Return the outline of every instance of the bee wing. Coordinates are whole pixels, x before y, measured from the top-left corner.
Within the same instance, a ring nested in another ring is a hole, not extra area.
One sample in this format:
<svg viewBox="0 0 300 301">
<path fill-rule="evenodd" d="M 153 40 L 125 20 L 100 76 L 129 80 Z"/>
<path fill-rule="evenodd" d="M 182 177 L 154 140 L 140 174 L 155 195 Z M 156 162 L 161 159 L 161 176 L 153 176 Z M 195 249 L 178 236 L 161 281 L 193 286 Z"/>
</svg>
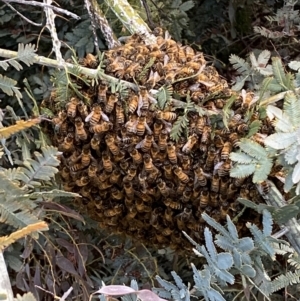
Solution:
<svg viewBox="0 0 300 301">
<path fill-rule="evenodd" d="M 141 95 L 139 95 L 138 106 L 137 111 L 137 115 L 140 116 L 141 115 L 141 111 L 140 111 L 143 106 L 143 100 Z"/>
<path fill-rule="evenodd" d="M 169 133 L 170 133 L 172 128 L 172 124 L 169 122 L 168 122 L 163 119 L 161 119 L 165 126 L 165 130 Z"/>
<path fill-rule="evenodd" d="M 105 113 L 101 112 L 101 116 L 104 121 L 109 122 L 109 118 L 108 117 Z"/>
<path fill-rule="evenodd" d="M 151 104 L 157 104 L 157 100 L 150 95 L 148 93 L 148 99 L 149 99 Z"/>
<path fill-rule="evenodd" d="M 170 56 L 166 55 L 164 57 L 164 66 L 166 66 L 169 61 L 169 57 Z"/>
<path fill-rule="evenodd" d="M 147 123 L 145 123 L 145 127 L 149 134 L 151 135 L 153 133 L 151 129 L 150 128 Z"/>
<path fill-rule="evenodd" d="M 94 112 L 93 111 L 89 114 L 88 115 L 85 119 L 85 122 L 89 122 L 91 118 L 92 117 Z"/>
<path fill-rule="evenodd" d="M 222 168 L 221 167 L 224 163 L 224 161 L 222 161 L 218 162 L 214 167 L 213 175 L 214 174 L 215 175 L 217 173 L 218 169 Z"/>
<path fill-rule="evenodd" d="M 190 139 L 188 139 L 188 140 L 182 148 L 182 152 L 186 152 L 187 150 L 190 145 Z"/>
<path fill-rule="evenodd" d="M 144 143 L 144 139 L 142 140 L 137 144 L 135 148 L 138 149 L 142 147 Z"/>
</svg>

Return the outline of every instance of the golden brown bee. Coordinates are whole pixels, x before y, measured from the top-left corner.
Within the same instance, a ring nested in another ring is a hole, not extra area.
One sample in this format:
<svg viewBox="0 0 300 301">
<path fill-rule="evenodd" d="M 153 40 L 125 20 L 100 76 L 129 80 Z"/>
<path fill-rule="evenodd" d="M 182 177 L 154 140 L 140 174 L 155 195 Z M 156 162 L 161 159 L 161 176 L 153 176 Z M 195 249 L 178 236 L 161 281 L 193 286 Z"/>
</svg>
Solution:
<svg viewBox="0 0 300 301">
<path fill-rule="evenodd" d="M 201 143 L 207 144 L 210 140 L 211 127 L 209 126 L 204 126 L 203 131 L 201 138 Z"/>
<path fill-rule="evenodd" d="M 167 145 L 167 154 L 169 159 L 172 164 L 177 164 L 177 160 L 176 147 L 172 142 L 169 142 Z"/>
<path fill-rule="evenodd" d="M 140 63 L 134 63 L 130 62 L 132 63 L 125 69 L 124 74 L 124 78 L 127 80 L 131 78 L 137 77 L 136 76 L 137 73 L 138 75 L 141 71 L 141 67 Z"/>
<path fill-rule="evenodd" d="M 167 121 L 172 121 L 176 119 L 177 118 L 177 114 L 174 112 L 160 111 L 156 111 L 156 117 L 159 119 L 163 119 Z"/>
<path fill-rule="evenodd" d="M 59 130 L 61 134 L 66 134 L 67 130 L 67 125 L 68 127 L 66 120 L 68 116 L 67 113 L 67 111 L 63 110 L 58 113 L 58 117 L 54 117 L 52 120 L 52 121 L 55 125 L 55 131 L 57 131 Z M 64 127 L 64 129 L 61 128 Z"/>
<path fill-rule="evenodd" d="M 90 178 L 95 177 L 96 177 L 96 176 L 98 169 L 98 164 L 96 160 L 95 159 L 93 160 L 92 161 L 88 168 L 88 175 Z"/>
<path fill-rule="evenodd" d="M 189 62 L 193 60 L 195 56 L 195 52 L 192 47 L 188 46 L 185 46 L 184 49 L 187 62 Z"/>
<path fill-rule="evenodd" d="M 215 192 L 210 192 L 210 205 L 213 207 L 217 207 L 218 205 L 218 194 Z"/>
<path fill-rule="evenodd" d="M 243 184 L 246 178 L 233 178 L 233 183 L 235 187 L 241 187 Z"/>
<path fill-rule="evenodd" d="M 181 196 L 186 188 L 186 183 L 182 182 L 179 182 L 177 186 L 176 193 L 177 196 Z"/>
<path fill-rule="evenodd" d="M 178 201 L 174 201 L 170 198 L 167 198 L 163 200 L 163 201 L 166 206 L 171 208 L 172 209 L 177 210 L 181 210 L 182 208 L 182 203 L 181 203 Z"/>
<path fill-rule="evenodd" d="M 119 100 L 116 104 L 116 122 L 119 124 L 124 124 L 125 120 L 124 108 L 123 107 L 121 102 Z"/>
<path fill-rule="evenodd" d="M 170 163 L 171 162 L 165 162 L 163 166 L 164 172 L 164 177 L 168 180 L 172 180 L 173 177 L 172 166 Z"/>
<path fill-rule="evenodd" d="M 224 162 L 223 163 L 218 170 L 218 174 L 221 178 L 222 177 L 229 175 L 230 170 L 231 166 L 231 161 L 232 160 L 228 159 Z"/>
<path fill-rule="evenodd" d="M 173 171 L 174 173 L 178 178 L 181 182 L 186 183 L 189 181 L 189 178 L 187 174 L 183 172 L 181 167 L 175 166 L 174 165 Z"/>
<path fill-rule="evenodd" d="M 74 190 L 75 184 L 76 186 L 75 182 L 65 182 L 63 185 L 63 189 L 68 192 L 73 192 Z"/>
<path fill-rule="evenodd" d="M 153 163 L 152 160 L 152 159 L 149 154 L 145 154 L 143 157 L 143 161 L 145 170 L 146 172 L 150 173 L 154 170 L 156 170 L 156 168 Z"/>
<path fill-rule="evenodd" d="M 124 195 L 123 195 L 122 191 L 118 190 L 116 187 L 112 187 L 110 191 L 111 195 L 111 197 L 113 200 L 120 201 L 122 200 Z"/>
<path fill-rule="evenodd" d="M 92 156 L 91 157 L 91 153 L 90 146 L 88 145 L 84 145 L 82 150 L 81 157 L 81 164 L 85 167 L 86 167 L 90 164 Z"/>
<path fill-rule="evenodd" d="M 131 165 L 128 170 L 127 173 L 128 174 L 124 177 L 123 181 L 132 181 L 135 177 L 137 173 L 137 167 L 135 165 Z"/>
<path fill-rule="evenodd" d="M 195 177 L 195 184 L 198 183 L 199 183 L 199 185 L 204 187 L 205 186 L 207 185 L 207 174 L 204 173 L 202 169 L 198 165 L 198 167 L 194 169 Z"/>
<path fill-rule="evenodd" d="M 168 132 L 166 130 L 162 130 L 158 137 L 158 145 L 159 149 L 163 151 L 167 149 L 168 139 Z"/>
<path fill-rule="evenodd" d="M 87 107 L 84 103 L 83 101 L 80 101 L 77 106 L 78 111 L 80 115 L 83 120 L 88 116 L 88 112 Z"/>
<path fill-rule="evenodd" d="M 76 117 L 75 120 L 75 137 L 79 139 L 80 140 L 86 140 L 88 137 L 88 135 L 84 127 L 84 123 L 82 121 L 81 117 Z"/>
<path fill-rule="evenodd" d="M 264 194 L 269 194 L 270 188 L 270 186 L 267 181 L 263 181 L 259 183 L 259 186 Z"/>
<path fill-rule="evenodd" d="M 182 148 L 182 151 L 185 153 L 190 153 L 192 150 L 194 146 L 198 141 L 198 136 L 196 134 L 192 134 L 192 135 L 188 137 L 188 141 L 186 143 Z"/>
<path fill-rule="evenodd" d="M 98 178 L 100 182 L 104 182 L 110 178 L 111 175 L 112 174 L 106 171 L 104 169 L 99 176 L 98 177 Z"/>
<path fill-rule="evenodd" d="M 108 131 L 112 128 L 112 124 L 109 122 L 104 121 L 100 122 L 100 123 L 89 127 L 89 131 L 92 133 L 95 133 L 100 134 Z"/>
<path fill-rule="evenodd" d="M 149 92 L 148 92 L 146 87 L 140 87 L 139 97 L 139 101 L 138 106 L 137 113 L 140 117 L 141 113 L 141 110 L 148 110 L 149 108 L 150 102 L 154 104 L 158 103 L 157 102 L 157 100 L 151 96 Z"/>
<path fill-rule="evenodd" d="M 229 139 L 231 143 L 233 146 L 233 147 L 237 147 L 239 142 L 239 137 L 237 133 L 234 132 L 229 135 Z"/>
<path fill-rule="evenodd" d="M 102 158 L 103 166 L 104 170 L 110 173 L 112 172 L 113 168 L 113 164 L 109 155 L 105 152 L 102 153 Z"/>
<path fill-rule="evenodd" d="M 221 151 L 221 159 L 223 160 L 227 160 L 229 157 L 230 152 L 232 151 L 232 146 L 231 142 L 225 142 L 223 147 Z"/>
<path fill-rule="evenodd" d="M 242 118 L 243 117 L 239 114 L 235 114 L 231 119 L 228 125 L 229 128 L 236 128 L 236 127 L 239 123 Z"/>
<path fill-rule="evenodd" d="M 65 136 L 64 140 L 62 144 L 58 146 L 58 150 L 60 151 L 67 152 L 72 152 L 74 149 L 74 134 L 72 133 L 68 133 L 66 137 Z"/>
<path fill-rule="evenodd" d="M 181 166 L 184 172 L 185 171 L 189 171 L 191 166 L 191 161 L 189 156 L 185 155 L 183 155 L 181 159 Z"/>
<path fill-rule="evenodd" d="M 82 176 L 80 179 L 76 180 L 76 185 L 80 187 L 82 187 L 86 185 L 90 182 L 90 180 L 88 176 Z"/>
<path fill-rule="evenodd" d="M 206 190 L 202 190 L 200 194 L 200 198 L 199 207 L 202 208 L 206 208 L 209 202 L 210 198 L 210 196 L 209 191 Z"/>
<path fill-rule="evenodd" d="M 176 216 L 175 216 L 177 224 L 177 226 L 180 231 L 184 230 L 186 224 L 190 219 L 192 215 L 192 208 L 189 206 L 188 206 L 184 208 L 182 213 L 181 213 Z"/>
<path fill-rule="evenodd" d="M 165 182 L 160 178 L 157 181 L 157 186 L 161 193 L 163 197 L 167 198 L 169 195 L 169 188 L 167 187 Z"/>
<path fill-rule="evenodd" d="M 128 100 L 128 110 L 130 113 L 134 113 L 136 110 L 138 106 L 139 100 L 139 99 L 138 95 L 134 94 L 132 94 Z"/>
<path fill-rule="evenodd" d="M 120 170 L 117 168 L 118 169 L 114 169 L 110 175 L 109 179 L 110 183 L 114 184 L 118 184 L 119 183 L 121 179 L 121 175 L 122 175 Z"/>
<path fill-rule="evenodd" d="M 103 82 L 101 82 L 98 87 L 97 99 L 99 103 L 106 103 L 107 99 L 106 92 L 107 94 L 108 87 L 107 83 Z"/>
<path fill-rule="evenodd" d="M 116 156 L 117 155 L 119 154 L 120 150 L 119 146 L 116 144 L 115 140 L 116 140 L 114 136 L 110 134 L 107 134 L 105 137 L 105 141 L 109 149 L 112 153 L 112 154 Z"/>
<path fill-rule="evenodd" d="M 115 205 L 112 209 L 108 209 L 104 211 L 104 215 L 108 217 L 113 217 L 117 215 L 120 215 L 122 213 L 123 209 L 123 204 L 119 204 Z"/>
<path fill-rule="evenodd" d="M 91 140 L 90 142 L 91 144 L 91 148 L 94 150 L 98 150 L 99 148 L 100 143 L 100 139 L 98 135 L 94 134 L 94 135 Z"/>
<path fill-rule="evenodd" d="M 209 148 L 209 149 L 207 153 L 207 157 L 205 163 L 205 168 L 204 166 L 205 171 L 210 171 L 214 165 L 214 161 L 217 153 L 215 148 L 216 147 L 212 146 L 210 147 Z"/>
<path fill-rule="evenodd" d="M 184 203 L 184 204 L 189 202 L 191 198 L 192 194 L 192 190 L 190 188 L 186 188 L 184 191 L 181 199 L 182 203 Z"/>
<path fill-rule="evenodd" d="M 204 128 L 207 124 L 207 117 L 205 116 L 199 116 L 197 119 L 196 125 L 196 129 L 198 134 L 202 134 L 204 130 Z"/>
<path fill-rule="evenodd" d="M 194 74 L 195 72 L 193 68 L 188 66 L 186 66 L 182 68 L 178 71 L 178 74 L 177 74 L 179 78 L 190 76 Z"/>
<path fill-rule="evenodd" d="M 66 166 L 64 166 L 60 172 L 60 175 L 62 178 L 63 179 L 66 181 L 69 181 L 71 177 L 70 176 L 70 171 L 68 167 Z"/>
<path fill-rule="evenodd" d="M 177 73 L 174 71 L 168 71 L 170 72 L 166 73 L 165 78 L 165 83 L 166 85 L 170 85 L 173 84 L 174 80 L 175 82 L 175 77 Z"/>
<path fill-rule="evenodd" d="M 151 148 L 152 144 L 154 140 L 154 139 L 153 135 L 149 135 L 147 134 L 144 139 L 137 144 L 136 147 L 138 150 L 139 148 L 144 152 L 149 152 Z"/>
<path fill-rule="evenodd" d="M 160 119 L 156 120 L 154 124 L 153 125 L 153 130 L 154 140 L 157 141 L 158 141 L 158 138 L 163 128 L 163 124 L 162 120 L 158 120 Z"/>
<path fill-rule="evenodd" d="M 109 72 L 115 72 L 120 70 L 124 70 L 125 67 L 124 64 L 125 59 L 121 57 L 116 57 L 111 63 L 106 66 L 106 71 Z"/>
<path fill-rule="evenodd" d="M 90 53 L 88 53 L 85 58 L 85 62 L 88 67 L 93 68 L 97 68 L 98 64 L 98 62 L 97 57 L 93 55 Z"/>
<path fill-rule="evenodd" d="M 129 150 L 129 154 L 132 158 L 134 163 L 137 165 L 141 164 L 143 160 L 142 155 L 137 151 L 139 150 L 133 149 L 130 152 Z"/>
<path fill-rule="evenodd" d="M 123 182 L 124 191 L 126 195 L 128 198 L 129 199 L 133 199 L 134 195 L 134 191 L 132 182 L 130 181 L 126 181 L 128 182 Z"/>
<path fill-rule="evenodd" d="M 72 97 L 68 103 L 66 104 L 67 116 L 70 117 L 74 118 L 76 115 L 77 105 L 79 104 L 79 100 L 75 97 Z"/>
<path fill-rule="evenodd" d="M 157 83 L 158 82 L 159 82 L 161 78 L 159 74 L 155 71 L 154 73 L 152 69 L 150 72 L 150 73 L 149 77 L 145 83 L 145 87 L 149 90 L 153 89 Z"/>
<path fill-rule="evenodd" d="M 211 185 L 211 191 L 214 192 L 218 193 L 219 192 L 220 184 L 220 179 L 218 175 L 214 175 L 212 178 Z"/>
<path fill-rule="evenodd" d="M 141 116 L 137 118 L 139 119 L 138 120 L 136 126 L 136 134 L 139 136 L 143 136 L 145 132 L 145 131 L 147 127 L 148 132 L 151 134 L 152 132 L 148 126 L 146 122 L 146 118 L 145 116 Z"/>
<path fill-rule="evenodd" d="M 186 63 L 186 58 L 187 60 L 185 52 L 183 47 L 179 47 L 178 52 L 179 62 L 184 63 Z"/>
<path fill-rule="evenodd" d="M 246 133 L 249 129 L 248 125 L 245 123 L 243 123 L 237 126 L 237 132 L 242 134 Z"/>
<path fill-rule="evenodd" d="M 97 125 L 100 120 L 101 118 L 101 116 L 104 121 L 109 122 L 109 119 L 106 114 L 103 113 L 100 105 L 96 103 L 93 108 L 91 113 L 86 117 L 85 122 L 89 122 L 91 126 Z"/>
<path fill-rule="evenodd" d="M 134 59 L 138 62 L 141 63 L 138 59 L 139 54 L 140 55 L 143 56 L 143 57 L 145 61 L 145 56 L 149 54 L 150 50 L 148 49 L 146 45 L 138 45 L 137 44 L 136 49 L 138 53 L 135 57 Z"/>
<path fill-rule="evenodd" d="M 118 93 L 112 93 L 109 97 L 106 103 L 105 102 L 105 107 L 104 109 L 106 113 L 111 113 L 113 110 L 116 102 L 118 101 L 119 97 Z"/>
</svg>

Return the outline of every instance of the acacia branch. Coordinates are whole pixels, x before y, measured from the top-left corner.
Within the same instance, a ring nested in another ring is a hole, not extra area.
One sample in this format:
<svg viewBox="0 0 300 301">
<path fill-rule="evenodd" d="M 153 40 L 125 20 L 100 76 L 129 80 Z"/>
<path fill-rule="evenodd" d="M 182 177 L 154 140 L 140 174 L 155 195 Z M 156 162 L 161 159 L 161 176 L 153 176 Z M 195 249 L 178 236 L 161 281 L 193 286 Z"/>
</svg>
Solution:
<svg viewBox="0 0 300 301">
<path fill-rule="evenodd" d="M 45 8 L 51 8 L 52 10 L 57 12 L 63 14 L 67 15 L 77 20 L 82 19 L 77 15 L 64 9 L 59 8 L 52 5 L 50 5 L 43 3 L 35 1 L 16 0 L 5 0 L 6 3 L 17 3 L 27 5 L 36 6 Z"/>
<path fill-rule="evenodd" d="M 133 83 L 118 79 L 111 76 L 107 75 L 103 72 L 99 71 L 99 69 L 91 69 L 84 67 L 76 65 L 70 63 L 62 62 L 61 63 L 56 60 L 51 59 L 41 56 L 36 55 L 34 61 L 34 63 L 44 66 L 52 67 L 58 69 L 62 69 L 66 68 L 67 70 L 71 70 L 76 67 L 80 69 L 80 73 L 86 76 L 91 78 L 95 78 L 100 77 L 100 79 L 107 81 L 111 83 L 120 83 L 126 87 L 131 89 L 135 91 L 138 91 L 138 86 Z M 17 59 L 17 52 L 4 49 L 0 49 L 0 57 Z"/>
</svg>

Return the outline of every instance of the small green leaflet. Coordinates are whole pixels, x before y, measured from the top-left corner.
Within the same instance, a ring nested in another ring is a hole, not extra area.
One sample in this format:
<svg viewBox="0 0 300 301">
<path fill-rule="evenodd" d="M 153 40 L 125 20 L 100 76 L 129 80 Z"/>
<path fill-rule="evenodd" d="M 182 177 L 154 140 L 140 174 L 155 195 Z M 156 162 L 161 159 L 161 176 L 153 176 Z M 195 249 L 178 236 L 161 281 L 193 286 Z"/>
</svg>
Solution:
<svg viewBox="0 0 300 301">
<path fill-rule="evenodd" d="M 249 129 L 249 131 L 246 137 L 249 138 L 255 134 L 260 130 L 262 123 L 260 120 L 255 120 L 250 124 Z"/>
</svg>

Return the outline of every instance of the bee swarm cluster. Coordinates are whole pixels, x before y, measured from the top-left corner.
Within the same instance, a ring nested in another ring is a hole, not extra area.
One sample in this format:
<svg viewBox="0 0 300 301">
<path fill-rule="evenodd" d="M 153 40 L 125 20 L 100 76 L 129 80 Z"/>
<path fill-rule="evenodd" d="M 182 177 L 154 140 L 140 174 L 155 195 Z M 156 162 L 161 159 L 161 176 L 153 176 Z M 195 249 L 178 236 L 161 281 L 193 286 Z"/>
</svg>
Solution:
<svg viewBox="0 0 300 301">
<path fill-rule="evenodd" d="M 133 82 L 133 77 L 139 86 L 139 92 L 131 91 L 125 96 L 113 89 L 104 80 L 94 89 L 95 93 L 90 96 L 90 105 L 75 97 L 67 101 L 66 107 L 57 111 L 53 122 L 55 126 L 53 141 L 63 153 L 60 174 L 63 181 L 65 190 L 79 193 L 83 196 L 79 201 L 93 219 L 98 220 L 101 226 L 118 233 L 124 233 L 154 246 L 180 248 L 189 244 L 182 234 L 182 229 L 199 242 L 203 240 L 204 222 L 201 217 L 202 212 L 206 212 L 217 221 L 224 221 L 227 213 L 234 217 L 241 208 L 236 199 L 240 196 L 259 203 L 261 199 L 250 178 L 238 179 L 228 177 L 231 164 L 229 153 L 236 148 L 239 139 L 247 134 L 249 123 L 258 117 L 256 113 L 246 118 L 252 97 L 248 92 L 244 100 L 240 95 L 231 107 L 234 113 L 228 123 L 228 130 L 219 122 L 213 123 L 210 116 L 201 116 L 196 112 L 190 112 L 187 116 L 190 124 L 176 143 L 169 137 L 172 126 L 178 117 L 183 114 L 183 109 L 172 107 L 172 102 L 168 103 L 164 109 L 159 109 L 154 91 L 163 86 L 167 87 L 178 100 L 185 102 L 188 94 L 194 104 L 214 112 L 221 112 L 231 92 L 225 80 L 221 78 L 213 67 L 205 65 L 205 61 L 202 53 L 197 53 L 189 46 L 183 46 L 166 36 L 159 30 L 153 30 L 158 39 L 156 45 L 145 45 L 141 36 L 133 35 L 123 46 L 107 51 L 105 55 L 105 73 L 121 79 Z M 88 55 L 83 63 L 89 67 L 96 67 L 97 63 L 92 55 Z M 265 133 L 268 133 L 268 126 L 264 124 Z M 220 94 L 226 97 L 208 97 Z"/>
</svg>

